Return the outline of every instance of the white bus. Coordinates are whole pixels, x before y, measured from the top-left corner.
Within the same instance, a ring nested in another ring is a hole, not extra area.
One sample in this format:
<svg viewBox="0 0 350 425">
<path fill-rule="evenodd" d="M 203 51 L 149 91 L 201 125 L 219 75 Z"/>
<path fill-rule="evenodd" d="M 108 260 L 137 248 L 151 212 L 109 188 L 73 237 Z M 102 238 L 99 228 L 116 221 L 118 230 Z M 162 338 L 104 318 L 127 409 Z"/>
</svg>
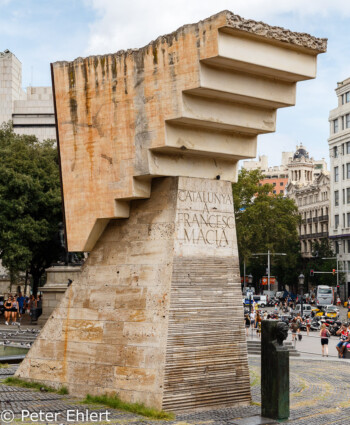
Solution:
<svg viewBox="0 0 350 425">
<path fill-rule="evenodd" d="M 325 306 L 326 305 L 330 305 L 334 304 L 334 288 L 329 286 L 323 285 L 318 285 L 317 288 L 316 301 L 317 305 Z"/>
</svg>

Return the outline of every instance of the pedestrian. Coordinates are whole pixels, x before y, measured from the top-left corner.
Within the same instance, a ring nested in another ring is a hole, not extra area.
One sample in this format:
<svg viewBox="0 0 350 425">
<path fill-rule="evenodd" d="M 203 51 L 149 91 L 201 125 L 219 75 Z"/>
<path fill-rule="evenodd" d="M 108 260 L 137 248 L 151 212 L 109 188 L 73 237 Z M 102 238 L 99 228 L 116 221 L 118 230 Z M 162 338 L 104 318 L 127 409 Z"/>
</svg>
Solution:
<svg viewBox="0 0 350 425">
<path fill-rule="evenodd" d="M 292 334 L 292 341 L 295 341 L 297 333 L 298 328 L 298 324 L 297 323 L 296 318 L 293 318 L 291 326 Z"/>
<path fill-rule="evenodd" d="M 306 320 L 306 324 L 307 336 L 309 336 L 311 325 L 311 321 L 310 317 L 307 317 Z"/>
<path fill-rule="evenodd" d="M 255 318 L 256 314 L 254 310 L 253 310 L 250 315 L 251 324 L 252 332 L 254 327 L 255 322 Z"/>
<path fill-rule="evenodd" d="M 336 348 L 338 352 L 338 355 L 341 359 L 343 356 L 343 354 L 345 347 L 349 341 L 349 333 L 345 324 L 342 324 L 341 328 L 335 333 L 340 336 L 340 339 L 336 347 Z"/>
<path fill-rule="evenodd" d="M 36 322 L 36 300 L 34 295 L 33 294 L 30 296 L 29 303 L 29 308 L 30 312 L 31 322 L 32 324 L 35 320 Z"/>
<path fill-rule="evenodd" d="M 18 305 L 19 307 L 19 313 L 20 315 L 24 314 L 25 310 L 25 298 L 20 291 L 17 298 Z"/>
<path fill-rule="evenodd" d="M 278 305 L 276 302 L 274 308 L 275 314 L 279 313 L 278 312 Z"/>
<path fill-rule="evenodd" d="M 251 321 L 248 313 L 247 315 L 246 313 L 245 318 L 245 322 L 246 336 L 248 336 L 249 329 L 251 325 Z"/>
<path fill-rule="evenodd" d="M 15 295 L 12 299 L 11 317 L 11 323 L 12 325 L 16 325 L 17 318 L 19 314 L 19 305 L 17 300 L 17 296 Z"/>
<path fill-rule="evenodd" d="M 300 342 L 302 338 L 301 331 L 302 318 L 301 317 L 299 313 L 298 316 L 296 317 L 297 329 L 298 339 Z"/>
<path fill-rule="evenodd" d="M 38 319 L 41 316 L 42 312 L 42 297 L 40 294 L 37 298 L 36 303 L 37 310 L 37 314 L 36 318 Z"/>
<path fill-rule="evenodd" d="M 261 322 L 262 320 L 260 315 L 258 311 L 256 320 L 257 322 L 257 334 L 260 339 L 261 333 Z"/>
<path fill-rule="evenodd" d="M 330 335 L 325 323 L 324 322 L 321 326 L 320 333 L 321 341 L 322 353 L 322 357 L 324 357 L 325 353 L 328 358 L 328 339 Z"/>
<path fill-rule="evenodd" d="M 341 306 L 341 300 L 339 296 L 337 298 L 337 306 Z"/>
<path fill-rule="evenodd" d="M 12 298 L 11 294 L 8 294 L 8 297 L 4 304 L 4 311 L 5 325 L 9 325 L 9 321 L 11 317 L 12 302 Z"/>
</svg>

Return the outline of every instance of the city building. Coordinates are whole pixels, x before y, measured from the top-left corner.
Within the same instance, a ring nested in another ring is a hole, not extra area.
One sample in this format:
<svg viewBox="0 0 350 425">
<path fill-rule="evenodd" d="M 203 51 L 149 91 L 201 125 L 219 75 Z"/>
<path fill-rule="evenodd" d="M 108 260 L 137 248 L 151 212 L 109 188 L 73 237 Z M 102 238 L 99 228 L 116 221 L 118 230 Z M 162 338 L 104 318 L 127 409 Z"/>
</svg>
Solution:
<svg viewBox="0 0 350 425">
<path fill-rule="evenodd" d="M 268 167 L 268 157 L 265 155 L 259 156 L 258 161 L 243 161 L 243 167 L 247 170 L 253 170 L 257 169 L 261 170 L 264 175 L 264 179 L 260 180 L 260 184 L 268 183 L 274 186 L 272 193 L 277 194 L 285 194 L 285 189 L 288 182 L 288 170 L 287 166 L 289 158 L 294 154 L 291 152 L 282 152 L 282 157 L 281 166 Z"/>
<path fill-rule="evenodd" d="M 258 160 L 251 160 L 243 161 L 242 169 L 253 170 L 257 169 L 261 170 L 265 177 L 260 182 L 261 185 L 267 183 L 274 185 L 273 193 L 287 195 L 287 184 L 291 182 L 302 184 L 310 184 L 318 177 L 322 174 L 328 174 L 326 159 L 316 160 L 305 156 L 301 154 L 305 148 L 301 145 L 296 147 L 296 152 L 282 152 L 281 165 L 269 167 L 268 164 L 268 156 L 264 155 L 258 157 Z"/>
<path fill-rule="evenodd" d="M 317 161 L 310 157 L 308 152 L 302 144 L 296 148 L 296 151 L 293 156 L 289 158 L 288 165 L 289 181 L 286 190 L 287 196 L 295 201 L 302 220 L 299 230 L 299 234 L 301 246 L 301 253 L 304 258 L 311 258 L 313 250 L 313 244 L 327 238 L 329 234 L 329 204 L 330 182 L 329 173 L 327 170 L 327 164 L 324 159 Z"/>
<path fill-rule="evenodd" d="M 329 115 L 330 131 L 330 136 L 328 140 L 330 156 L 331 178 L 330 217 L 330 237 L 334 243 L 334 248 L 338 256 L 339 264 L 339 268 L 345 271 L 345 285 L 341 285 L 341 294 L 345 299 L 350 293 L 350 78 L 349 78 L 337 84 L 336 93 L 338 100 L 338 105 L 335 109 L 331 110 Z"/>
<path fill-rule="evenodd" d="M 56 139 L 55 123 L 53 102 L 52 87 L 28 87 L 25 92 L 22 88 L 22 64 L 12 52 L 6 50 L 0 53 L 0 125 L 4 122 L 12 121 L 15 132 L 19 134 L 34 134 L 39 140 L 52 139 Z"/>
<path fill-rule="evenodd" d="M 260 180 L 260 184 L 268 183 L 274 186 L 273 194 L 283 194 L 293 199 L 298 207 L 302 222 L 298 230 L 299 230 L 302 257 L 307 258 L 312 257 L 312 247 L 314 243 L 328 237 L 329 228 L 330 178 L 325 159 L 316 160 L 311 157 L 304 146 L 301 144 L 296 147 L 296 152 L 282 152 L 282 160 L 280 166 L 268 167 L 268 157 L 265 155 L 259 157 L 258 161 L 244 161 L 243 166 L 246 170 L 260 169 L 264 175 L 264 179 Z"/>
</svg>

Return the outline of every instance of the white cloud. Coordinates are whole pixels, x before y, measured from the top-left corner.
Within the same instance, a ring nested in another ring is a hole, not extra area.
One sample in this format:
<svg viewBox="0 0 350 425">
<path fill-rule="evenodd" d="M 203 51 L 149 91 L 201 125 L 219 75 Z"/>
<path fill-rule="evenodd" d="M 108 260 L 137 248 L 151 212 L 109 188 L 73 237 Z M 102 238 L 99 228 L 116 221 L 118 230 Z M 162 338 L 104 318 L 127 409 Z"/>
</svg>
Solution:
<svg viewBox="0 0 350 425">
<path fill-rule="evenodd" d="M 265 21 L 272 24 L 280 24 L 276 18 L 288 15 L 294 16 L 296 22 L 301 19 L 317 16 L 321 18 L 329 17 L 333 14 L 339 14 L 343 17 L 350 16 L 350 2 L 345 0 L 248 0 L 166 0 L 84 0 L 89 5 L 96 11 L 97 18 L 94 24 L 90 27 L 90 31 L 87 50 L 87 54 L 112 52 L 122 49 L 140 47 L 146 44 L 156 37 L 173 31 L 183 24 L 194 22 L 203 19 L 224 9 L 228 9 L 247 18 Z"/>
<path fill-rule="evenodd" d="M 330 109 L 336 107 L 336 97 L 334 91 L 337 82 L 347 78 L 350 73 L 350 58 L 347 53 L 349 46 L 346 18 L 350 17 L 350 1 L 345 0 L 185 0 L 128 0 L 84 0 L 96 12 L 96 19 L 90 26 L 85 54 L 102 54 L 122 49 L 142 47 L 160 35 L 172 32 L 183 24 L 196 22 L 225 9 L 248 19 L 260 20 L 272 25 L 283 26 L 294 31 L 308 32 L 319 37 L 329 37 L 329 49 L 327 54 L 319 56 L 318 75 L 317 80 L 298 84 L 296 107 L 278 111 L 277 133 L 258 137 L 258 154 L 269 154 L 270 165 L 279 165 L 282 151 L 293 151 L 297 142 L 303 142 L 314 158 L 328 157 L 328 148 L 327 139 L 329 135 L 328 115 Z M 339 29 L 340 24 L 345 31 L 345 35 Z"/>
</svg>

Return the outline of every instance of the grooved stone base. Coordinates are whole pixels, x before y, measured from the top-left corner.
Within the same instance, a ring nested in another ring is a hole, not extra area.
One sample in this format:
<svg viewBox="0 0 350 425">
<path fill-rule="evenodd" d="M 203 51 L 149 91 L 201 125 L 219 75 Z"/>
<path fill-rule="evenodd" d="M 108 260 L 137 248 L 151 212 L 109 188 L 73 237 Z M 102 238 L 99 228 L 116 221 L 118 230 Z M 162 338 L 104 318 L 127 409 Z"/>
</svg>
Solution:
<svg viewBox="0 0 350 425">
<path fill-rule="evenodd" d="M 231 186 L 230 182 L 180 177 L 153 179 L 151 199 L 132 202 L 130 219 L 111 221 L 84 265 L 81 275 L 70 286 L 16 373 L 21 378 L 39 381 L 58 387 L 64 385 L 75 395 L 117 393 L 124 400 L 175 411 L 248 403 L 251 399 L 238 265 L 238 258 Z"/>
</svg>

